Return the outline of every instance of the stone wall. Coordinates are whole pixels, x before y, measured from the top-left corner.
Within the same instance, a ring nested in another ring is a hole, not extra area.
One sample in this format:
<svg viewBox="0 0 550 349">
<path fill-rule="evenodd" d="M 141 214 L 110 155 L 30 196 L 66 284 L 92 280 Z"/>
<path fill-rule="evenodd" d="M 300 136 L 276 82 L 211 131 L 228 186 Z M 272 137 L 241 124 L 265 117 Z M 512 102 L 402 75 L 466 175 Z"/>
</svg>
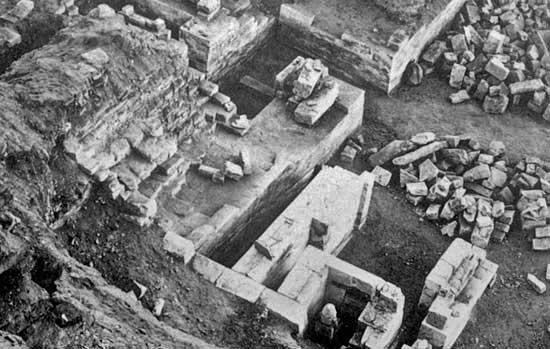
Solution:
<svg viewBox="0 0 550 349">
<path fill-rule="evenodd" d="M 400 83 L 403 74 L 409 62 L 417 60 L 423 48 L 436 38 L 453 19 L 466 0 L 451 0 L 441 12 L 433 18 L 422 19 L 427 23 L 422 24 L 412 35 L 407 32 L 408 27 L 404 25 L 402 30 L 398 28 L 387 40 L 383 41 L 372 38 L 368 40 L 358 39 L 344 32 L 339 38 L 314 26 L 313 17 L 290 5 L 283 4 L 280 19 L 281 24 L 278 36 L 281 41 L 308 55 L 322 59 L 331 69 L 336 71 L 348 80 L 360 86 L 373 85 L 389 93 Z"/>
<path fill-rule="evenodd" d="M 206 74 L 209 79 L 217 80 L 240 62 L 247 59 L 254 51 L 260 47 L 273 32 L 276 22 L 275 18 L 256 12 L 249 11 L 238 17 L 222 13 L 209 22 L 195 18 L 180 27 L 179 37 L 189 45 L 189 56 L 191 66 Z"/>
</svg>

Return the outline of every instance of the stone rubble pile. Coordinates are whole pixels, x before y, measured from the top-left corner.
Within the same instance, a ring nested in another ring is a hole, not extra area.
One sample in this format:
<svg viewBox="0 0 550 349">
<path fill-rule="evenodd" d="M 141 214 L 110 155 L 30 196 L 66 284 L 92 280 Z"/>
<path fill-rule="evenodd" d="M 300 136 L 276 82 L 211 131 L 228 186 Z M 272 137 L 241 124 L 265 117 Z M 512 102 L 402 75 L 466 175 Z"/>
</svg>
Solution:
<svg viewBox="0 0 550 349">
<path fill-rule="evenodd" d="M 548 48 L 550 44 L 550 11 L 547 0 L 480 0 L 476 1 L 468 0 L 455 21 L 455 26 L 446 33 L 446 39 L 433 42 L 421 56 L 420 64 L 412 63 L 409 76 L 410 82 L 416 86 L 422 74 L 428 74 L 436 70 L 448 76 L 450 86 L 459 91 L 449 96 L 451 103 L 455 104 L 474 99 L 482 103 L 484 111 L 493 114 L 502 114 L 509 106 L 525 106 L 546 120 L 550 120 L 550 109 L 548 105 L 550 89 L 550 54 Z"/>
<path fill-rule="evenodd" d="M 224 184 L 226 178 L 235 181 L 239 181 L 246 175 L 250 175 L 252 172 L 252 167 L 250 154 L 247 149 L 243 148 L 239 153 L 236 160 L 230 161 L 231 160 L 225 161 L 222 169 L 203 164 L 204 163 L 197 164 L 197 172 L 202 176 L 210 179 L 215 183 Z"/>
<path fill-rule="evenodd" d="M 530 234 L 534 234 L 533 250 L 550 250 L 550 211 L 547 204 L 550 199 L 550 163 L 535 157 L 527 156 L 513 167 L 505 158 L 505 145 L 499 141 L 492 141 L 487 148 L 483 149 L 478 141 L 467 136 L 444 136 L 439 138 L 432 132 L 419 133 L 408 140 L 395 140 L 368 157 L 368 163 L 374 167 L 373 172 L 379 184 L 385 186 L 390 182 L 393 172 L 399 172 L 399 185 L 406 190 L 407 201 L 421 208 L 426 219 L 440 223 L 442 234 L 455 237 L 469 238 L 475 246 L 486 248 L 490 240 L 502 242 L 509 231 L 517 214 L 522 229 Z M 363 153 L 361 141 L 350 139 L 341 155 L 342 160 L 351 162 L 357 153 Z"/>
<path fill-rule="evenodd" d="M 307 59 L 299 56 L 276 76 L 275 82 L 276 97 L 287 100 L 287 109 L 294 113 L 295 121 L 312 127 L 336 101 L 339 94 L 339 85 L 333 78 L 329 76 L 328 68 L 322 64 L 320 60 Z"/>
<path fill-rule="evenodd" d="M 244 136 L 249 131 L 251 126 L 246 114 L 238 114 L 237 106 L 230 97 L 220 92 L 217 84 L 207 80 L 202 80 L 200 83 L 198 88 L 200 92 L 204 97 L 201 97 L 208 103 L 204 103 L 204 111 L 206 120 L 220 126 L 229 131 L 240 136 Z"/>
</svg>

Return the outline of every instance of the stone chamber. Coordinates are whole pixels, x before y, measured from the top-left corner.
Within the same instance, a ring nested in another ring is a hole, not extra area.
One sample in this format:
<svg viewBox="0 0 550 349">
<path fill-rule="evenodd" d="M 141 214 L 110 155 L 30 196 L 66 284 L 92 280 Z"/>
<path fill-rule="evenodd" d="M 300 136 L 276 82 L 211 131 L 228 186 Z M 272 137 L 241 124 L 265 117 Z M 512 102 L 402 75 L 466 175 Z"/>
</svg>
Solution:
<svg viewBox="0 0 550 349">
<path fill-rule="evenodd" d="M 460 341 L 498 281 L 499 268 L 486 245 L 462 236 L 440 242 L 425 259 L 417 258 L 411 283 L 394 259 L 382 251 L 396 241 L 369 240 L 380 221 L 380 190 L 390 183 L 392 173 L 380 167 L 392 160 L 402 178 L 409 165 L 435 161 L 441 178 L 448 176 L 438 158 L 465 142 L 465 138 L 441 137 L 425 140 L 426 133 L 376 149 L 369 149 L 373 99 L 398 91 L 425 49 L 463 16 L 466 0 L 390 1 L 137 0 L 106 2 L 77 0 L 11 0 L 0 3 L 0 125 L 0 309 L 0 348 L 125 347 L 205 348 L 209 347 L 412 348 L 478 347 Z M 521 191 L 522 202 L 543 215 L 541 183 Z M 432 183 L 418 175 L 406 185 L 407 199 L 415 204 L 428 196 L 413 189 Z M 394 212 L 405 209 L 403 201 L 381 211 L 385 219 L 411 224 L 411 220 Z M 547 224 L 539 224 L 535 239 L 543 251 Z M 544 294 L 545 284 L 531 273 L 528 282 Z M 337 315 L 329 325 L 325 320 L 326 305 L 333 305 Z M 405 164 L 395 164 L 402 158 L 415 157 Z M 530 173 L 524 160 L 523 179 Z M 372 157 L 384 160 L 365 165 Z M 376 254 L 371 249 L 386 241 Z"/>
</svg>

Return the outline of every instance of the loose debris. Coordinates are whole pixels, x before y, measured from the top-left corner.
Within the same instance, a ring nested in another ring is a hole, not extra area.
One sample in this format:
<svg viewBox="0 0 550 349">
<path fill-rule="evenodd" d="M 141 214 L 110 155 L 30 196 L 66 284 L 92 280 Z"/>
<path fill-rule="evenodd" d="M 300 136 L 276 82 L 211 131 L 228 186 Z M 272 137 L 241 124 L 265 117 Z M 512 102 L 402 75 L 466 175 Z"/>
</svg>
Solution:
<svg viewBox="0 0 550 349">
<path fill-rule="evenodd" d="M 550 109 L 548 105 L 550 89 L 550 55 L 548 47 L 550 11 L 546 0 L 528 1 L 478 1 L 468 0 L 455 20 L 454 26 L 444 34 L 443 38 L 432 43 L 422 55 L 420 63 L 424 74 L 413 73 L 408 81 L 415 86 L 418 76 L 436 71 L 448 76 L 449 85 L 459 91 L 449 96 L 450 103 L 457 104 L 472 99 L 479 101 L 484 111 L 493 114 L 502 114 L 511 106 L 525 106 L 534 113 L 546 120 L 550 120 Z M 411 72 L 419 67 L 413 66 Z"/>
<path fill-rule="evenodd" d="M 469 238 L 474 245 L 485 248 L 491 240 L 502 243 L 510 229 L 517 214 L 523 230 L 534 235 L 533 249 L 539 251 L 550 250 L 550 233 L 548 201 L 550 197 L 550 163 L 535 157 L 527 156 L 514 166 L 507 161 L 505 145 L 499 141 L 492 141 L 487 148 L 482 149 L 479 142 L 471 137 L 450 135 L 439 137 L 429 131 L 415 135 L 410 140 L 395 140 L 368 157 L 368 163 L 374 167 L 373 171 L 379 184 L 385 186 L 390 182 L 392 173 L 397 173 L 400 186 L 405 189 L 407 200 L 414 205 L 421 207 L 425 218 L 440 224 L 442 234 L 451 237 Z M 363 153 L 361 146 L 350 138 L 341 155 L 342 159 L 349 159 L 349 149 L 354 149 L 355 153 Z"/>
</svg>

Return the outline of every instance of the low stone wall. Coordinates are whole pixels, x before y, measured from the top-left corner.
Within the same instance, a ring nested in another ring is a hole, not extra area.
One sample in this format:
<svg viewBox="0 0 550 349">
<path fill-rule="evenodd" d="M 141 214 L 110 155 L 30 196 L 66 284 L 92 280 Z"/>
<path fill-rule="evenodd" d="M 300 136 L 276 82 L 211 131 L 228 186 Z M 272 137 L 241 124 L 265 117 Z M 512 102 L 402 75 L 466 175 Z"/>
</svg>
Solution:
<svg viewBox="0 0 550 349">
<path fill-rule="evenodd" d="M 293 267 L 297 260 L 308 244 L 310 239 L 312 218 L 327 225 L 327 234 L 323 249 L 327 254 L 337 254 L 343 245 L 348 242 L 356 228 L 356 221 L 366 217 L 374 183 L 374 177 L 366 171 L 361 177 L 338 167 L 332 168 L 326 166 L 285 210 L 232 268 L 237 271 L 244 274 L 261 283 L 271 287 L 276 287 Z"/>
<path fill-rule="evenodd" d="M 302 190 L 311 178 L 315 167 L 327 162 L 343 141 L 361 125 L 363 117 L 364 99 L 364 92 L 344 82 L 339 82 L 341 86 L 340 95 L 334 107 L 330 109 L 315 128 L 304 128 L 292 120 L 283 100 L 275 99 L 258 114 L 251 122 L 252 128 L 245 138 L 257 139 L 261 143 L 253 145 L 260 147 L 270 144 L 271 151 L 276 152 L 276 157 L 270 169 L 253 183 L 254 195 L 246 195 L 238 204 L 243 210 L 233 224 L 216 232 L 216 238 L 203 246 L 200 251 L 227 266 L 232 266 L 250 247 L 253 243 L 292 199 Z M 281 143 L 281 139 L 290 135 L 295 143 L 291 144 Z"/>
<path fill-rule="evenodd" d="M 419 307 L 428 308 L 428 314 L 422 322 L 418 337 L 420 339 L 426 339 L 433 347 L 446 349 L 451 348 L 466 325 L 475 305 L 484 292 L 486 288 L 491 286 L 495 279 L 498 266 L 494 263 L 486 259 L 486 251 L 471 244 L 457 237 L 450 245 L 436 265 L 428 275 L 419 302 Z"/>
</svg>

